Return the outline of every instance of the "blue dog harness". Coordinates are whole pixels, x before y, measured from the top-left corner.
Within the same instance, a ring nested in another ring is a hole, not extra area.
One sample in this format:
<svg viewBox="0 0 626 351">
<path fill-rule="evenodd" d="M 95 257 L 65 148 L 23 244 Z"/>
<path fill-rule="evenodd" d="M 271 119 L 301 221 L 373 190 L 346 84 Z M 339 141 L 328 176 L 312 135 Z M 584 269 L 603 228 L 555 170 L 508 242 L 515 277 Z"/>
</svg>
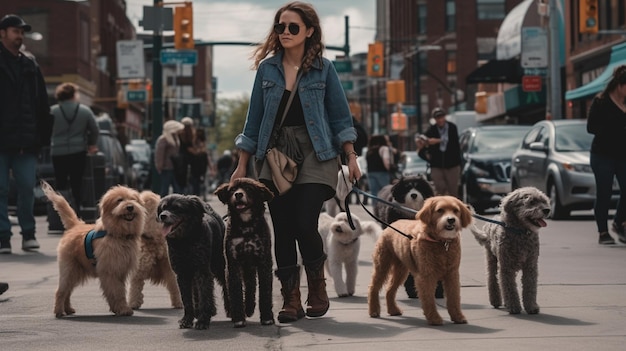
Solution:
<svg viewBox="0 0 626 351">
<path fill-rule="evenodd" d="M 93 247 L 92 243 L 94 239 L 102 238 L 106 235 L 106 231 L 99 231 L 91 230 L 86 234 L 84 245 L 85 243 L 85 252 L 88 259 L 92 260 L 92 264 L 95 265 L 96 263 L 96 258 L 93 251 Z"/>
</svg>

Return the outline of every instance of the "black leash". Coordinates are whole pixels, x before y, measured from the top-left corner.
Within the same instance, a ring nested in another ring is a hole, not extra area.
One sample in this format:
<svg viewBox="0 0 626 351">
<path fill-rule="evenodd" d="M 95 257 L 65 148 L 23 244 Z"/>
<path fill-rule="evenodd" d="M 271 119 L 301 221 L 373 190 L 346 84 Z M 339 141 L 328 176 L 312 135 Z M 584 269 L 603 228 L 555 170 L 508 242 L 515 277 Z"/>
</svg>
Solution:
<svg viewBox="0 0 626 351">
<path fill-rule="evenodd" d="M 520 235 L 528 233 L 525 229 L 514 227 L 507 226 L 506 223 L 482 216 L 476 214 L 472 214 L 473 217 L 477 219 L 501 226 L 505 229 Z"/>
</svg>

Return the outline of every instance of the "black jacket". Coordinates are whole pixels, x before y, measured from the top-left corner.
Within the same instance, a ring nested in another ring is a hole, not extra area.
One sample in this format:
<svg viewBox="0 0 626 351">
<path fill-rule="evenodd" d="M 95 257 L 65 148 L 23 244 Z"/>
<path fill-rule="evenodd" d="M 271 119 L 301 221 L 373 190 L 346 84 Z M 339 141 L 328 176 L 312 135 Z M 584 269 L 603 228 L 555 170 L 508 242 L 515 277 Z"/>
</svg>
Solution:
<svg viewBox="0 0 626 351">
<path fill-rule="evenodd" d="M 0 42 L 0 152 L 24 152 L 37 153 L 41 147 L 49 146 L 53 123 L 53 118 L 50 113 L 46 88 L 42 73 L 35 61 L 22 54 L 15 58 Z M 12 59 L 17 61 L 18 70 L 13 69 Z"/>
<path fill-rule="evenodd" d="M 604 98 L 599 96 L 593 99 L 589 112 L 587 122 L 587 131 L 594 135 L 590 152 L 615 159 L 622 160 L 626 159 L 626 123 L 626 115 L 608 96 Z"/>
<path fill-rule="evenodd" d="M 419 156 L 430 163 L 430 166 L 434 168 L 452 168 L 461 164 L 461 154 L 457 127 L 454 123 L 446 122 L 449 126 L 448 131 L 448 143 L 445 152 L 441 152 L 439 143 L 425 147 L 419 152 Z M 426 136 L 430 138 L 440 138 L 438 127 L 436 125 L 432 125 L 425 133 Z"/>
</svg>

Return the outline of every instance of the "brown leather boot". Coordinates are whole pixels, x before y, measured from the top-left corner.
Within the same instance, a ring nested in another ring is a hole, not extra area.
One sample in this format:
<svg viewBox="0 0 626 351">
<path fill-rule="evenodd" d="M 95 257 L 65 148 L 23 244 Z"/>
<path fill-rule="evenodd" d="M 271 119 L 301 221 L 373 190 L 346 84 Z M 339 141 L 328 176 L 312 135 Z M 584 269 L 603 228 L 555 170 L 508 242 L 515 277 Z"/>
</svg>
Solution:
<svg viewBox="0 0 626 351">
<path fill-rule="evenodd" d="M 312 262 L 304 263 L 307 276 L 308 287 L 308 291 L 306 315 L 310 317 L 320 317 L 326 314 L 329 308 L 329 299 L 326 290 L 326 286 L 324 272 L 324 263 L 327 257 L 324 253 L 322 257 Z"/>
<path fill-rule="evenodd" d="M 292 267 L 279 268 L 275 272 L 281 283 L 281 294 L 283 298 L 283 307 L 279 312 L 277 318 L 280 323 L 288 323 L 297 321 L 305 316 L 301 301 L 301 296 L 299 287 L 300 283 L 300 266 L 290 266 Z"/>
</svg>

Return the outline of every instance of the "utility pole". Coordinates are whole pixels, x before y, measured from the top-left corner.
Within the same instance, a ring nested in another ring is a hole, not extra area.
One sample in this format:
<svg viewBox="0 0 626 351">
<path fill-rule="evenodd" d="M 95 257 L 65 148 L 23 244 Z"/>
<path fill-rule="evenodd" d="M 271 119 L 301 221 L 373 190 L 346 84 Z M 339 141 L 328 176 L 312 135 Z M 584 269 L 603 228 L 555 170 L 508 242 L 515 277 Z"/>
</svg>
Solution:
<svg viewBox="0 0 626 351">
<path fill-rule="evenodd" d="M 561 87 L 560 50 L 560 44 L 559 39 L 560 35 L 559 24 L 560 15 L 559 8 L 556 3 L 558 0 L 549 0 L 549 34 L 550 62 L 549 67 L 550 89 L 549 93 L 550 101 L 550 110 L 549 112 L 553 119 L 562 119 Z"/>
<path fill-rule="evenodd" d="M 153 67 L 153 82 L 152 87 L 153 91 L 152 110 L 152 149 L 154 150 L 156 146 L 156 139 L 162 134 L 163 116 L 162 91 L 163 90 L 162 75 L 162 68 L 160 60 L 160 54 L 162 46 L 162 30 L 163 26 L 162 21 L 159 21 L 159 25 L 153 30 L 153 49 L 152 53 Z M 153 192 L 158 193 L 160 192 L 160 176 L 157 172 L 153 161 L 151 161 L 152 167 L 152 171 L 151 188 Z M 159 0 L 154 0 L 154 7 L 162 7 L 162 2 Z"/>
</svg>

